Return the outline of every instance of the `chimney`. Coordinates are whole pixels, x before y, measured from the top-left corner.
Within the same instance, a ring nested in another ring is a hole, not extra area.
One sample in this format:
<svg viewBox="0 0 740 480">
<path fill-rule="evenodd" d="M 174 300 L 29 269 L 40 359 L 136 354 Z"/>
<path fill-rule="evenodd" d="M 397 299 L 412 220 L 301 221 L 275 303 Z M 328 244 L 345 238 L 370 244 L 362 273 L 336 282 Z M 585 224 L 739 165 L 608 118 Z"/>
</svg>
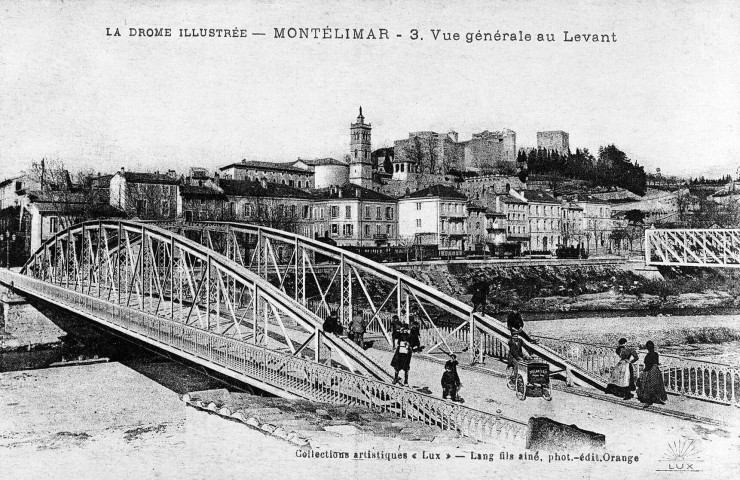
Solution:
<svg viewBox="0 0 740 480">
<path fill-rule="evenodd" d="M 342 198 L 343 197 L 343 193 L 342 189 L 338 186 L 336 187 L 338 198 Z"/>
<path fill-rule="evenodd" d="M 123 173 L 125 172 L 125 168 L 123 167 L 121 167 L 120 172 Z"/>
<path fill-rule="evenodd" d="M 263 189 L 267 189 L 267 179 L 263 177 L 263 178 L 260 179 L 260 184 Z"/>
<path fill-rule="evenodd" d="M 176 178 L 177 176 L 176 171 L 172 169 L 171 169 L 167 171 L 167 175 L 172 178 Z"/>
<path fill-rule="evenodd" d="M 361 190 L 359 188 L 355 188 L 355 194 L 356 198 L 360 198 L 361 196 Z"/>
<path fill-rule="evenodd" d="M 242 159 L 241 163 L 244 164 L 246 163 L 246 159 Z"/>
</svg>

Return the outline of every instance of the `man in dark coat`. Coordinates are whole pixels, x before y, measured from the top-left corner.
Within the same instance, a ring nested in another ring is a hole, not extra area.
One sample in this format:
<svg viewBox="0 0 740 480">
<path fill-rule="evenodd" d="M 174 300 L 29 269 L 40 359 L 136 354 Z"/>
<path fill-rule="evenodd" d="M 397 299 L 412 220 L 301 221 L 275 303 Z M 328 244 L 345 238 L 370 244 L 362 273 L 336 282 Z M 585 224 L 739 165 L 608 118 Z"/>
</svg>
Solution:
<svg viewBox="0 0 740 480">
<path fill-rule="evenodd" d="M 485 315 L 485 310 L 487 298 L 489 291 L 489 286 L 487 282 L 482 282 L 476 286 L 476 287 L 472 297 L 473 308 L 473 312 L 480 310 L 481 314 Z"/>
<path fill-rule="evenodd" d="M 536 344 L 538 342 L 530 338 L 528 334 L 523 331 L 524 322 L 519 310 L 517 307 L 516 307 L 511 310 L 507 316 L 507 326 L 511 333 L 517 332 L 520 337 L 528 341 L 528 342 Z"/>
<path fill-rule="evenodd" d="M 330 314 L 325 320 L 323 326 L 323 330 L 328 333 L 331 333 L 338 336 L 342 334 L 342 327 L 339 322 L 336 310 L 333 310 Z"/>
</svg>

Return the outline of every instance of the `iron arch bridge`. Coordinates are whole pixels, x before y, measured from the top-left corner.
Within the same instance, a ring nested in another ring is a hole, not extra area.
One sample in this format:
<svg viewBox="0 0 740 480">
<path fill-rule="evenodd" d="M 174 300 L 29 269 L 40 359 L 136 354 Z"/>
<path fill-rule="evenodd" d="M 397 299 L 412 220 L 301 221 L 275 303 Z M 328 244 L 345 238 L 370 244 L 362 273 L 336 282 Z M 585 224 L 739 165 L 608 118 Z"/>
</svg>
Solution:
<svg viewBox="0 0 740 480">
<path fill-rule="evenodd" d="M 369 331 L 378 333 L 382 339 L 380 348 L 392 346 L 391 318 L 396 314 L 408 324 L 412 318 L 420 322 L 423 344 L 429 346 L 424 352 L 429 353 L 441 350 L 450 353 L 463 350 L 474 352 L 477 359 L 482 362 L 484 351 L 503 358 L 510 333 L 506 325 L 494 318 L 472 311 L 472 307 L 424 283 L 387 266 L 318 240 L 276 229 L 237 222 L 193 222 L 162 225 L 219 253 L 257 274 L 320 318 L 325 318 L 331 310 L 337 310 L 341 322 L 346 329 L 354 315 L 363 315 Z M 529 350 L 551 365 L 551 371 L 565 375 L 569 383 L 605 390 L 607 381 L 585 363 L 575 361 L 544 345 L 526 343 Z"/>
<path fill-rule="evenodd" d="M 42 299 L 165 351 L 284 398 L 348 404 L 392 413 L 486 441 L 514 440 L 523 441 L 527 424 L 501 415 L 493 415 L 392 384 L 388 371 L 354 343 L 323 331 L 323 321 L 306 296 L 309 291 L 318 290 L 322 309 L 332 300 L 332 284 L 339 275 L 341 311 L 345 321 L 352 310 L 353 283 L 359 284 L 377 317 L 391 297 L 408 302 L 407 294 L 433 299 L 434 303 L 464 316 L 466 306 L 451 299 L 438 298 L 428 286 L 412 284 L 426 293 L 415 293 L 387 268 L 376 266 L 359 257 L 343 258 L 329 285 L 322 287 L 319 278 L 332 268 L 333 255 L 345 254 L 317 242 L 280 231 L 249 226 L 213 225 L 199 233 L 205 245 L 194 241 L 186 228 L 166 229 L 152 223 L 112 220 L 79 223 L 50 237 L 29 259 L 19 274 L 0 269 L 0 282 L 18 292 Z M 360 271 L 377 272 L 377 279 L 397 281 L 398 288 L 376 309 L 371 298 L 372 287 L 358 275 Z M 292 246 L 293 261 L 281 266 L 275 254 L 283 241 Z M 289 282 L 286 266 L 301 271 Z M 251 246 L 254 262 L 245 261 Z M 306 275 L 317 280 L 313 288 Z M 229 234 L 218 238 L 217 232 Z"/>
<path fill-rule="evenodd" d="M 647 229 L 645 233 L 645 265 L 662 266 L 688 266 L 734 268 L 740 268 L 740 229 Z"/>
</svg>

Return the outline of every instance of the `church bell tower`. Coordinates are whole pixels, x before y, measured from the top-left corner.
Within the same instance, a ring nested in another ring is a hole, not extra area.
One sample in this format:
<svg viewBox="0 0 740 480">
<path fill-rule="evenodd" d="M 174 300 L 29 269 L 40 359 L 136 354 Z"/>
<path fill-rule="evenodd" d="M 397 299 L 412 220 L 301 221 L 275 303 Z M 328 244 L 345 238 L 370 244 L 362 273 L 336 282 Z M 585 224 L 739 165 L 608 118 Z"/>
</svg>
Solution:
<svg viewBox="0 0 740 480">
<path fill-rule="evenodd" d="M 349 179 L 351 183 L 366 188 L 372 188 L 373 179 L 371 153 L 371 125 L 364 122 L 364 117 L 362 113 L 362 107 L 360 107 L 356 123 L 351 124 L 350 155 L 350 166 Z"/>
</svg>

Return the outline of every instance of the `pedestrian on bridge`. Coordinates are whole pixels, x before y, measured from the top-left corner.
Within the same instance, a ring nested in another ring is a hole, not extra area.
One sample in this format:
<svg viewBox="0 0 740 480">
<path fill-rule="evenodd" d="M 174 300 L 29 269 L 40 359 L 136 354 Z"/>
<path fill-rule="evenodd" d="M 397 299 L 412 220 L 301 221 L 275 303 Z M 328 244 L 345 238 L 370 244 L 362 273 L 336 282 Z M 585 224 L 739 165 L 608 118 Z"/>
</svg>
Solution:
<svg viewBox="0 0 740 480">
<path fill-rule="evenodd" d="M 393 314 L 392 319 L 391 327 L 392 339 L 392 348 L 395 350 L 398 339 L 401 331 L 404 325 L 401 321 L 398 315 Z"/>
<path fill-rule="evenodd" d="M 445 365 L 445 370 L 443 374 L 441 379 L 441 383 L 443 391 L 442 398 L 447 400 L 448 396 L 454 402 L 460 401 L 457 395 L 458 385 L 456 378 L 456 374 L 453 370 L 450 360 Z"/>
<path fill-rule="evenodd" d="M 352 336 L 353 341 L 360 347 L 364 349 L 364 335 L 366 331 L 366 325 L 361 313 L 357 313 L 354 317 L 350 325 L 350 329 Z"/>
<path fill-rule="evenodd" d="M 395 374 L 393 382 L 395 384 L 399 382 L 399 372 L 404 370 L 404 385 L 408 387 L 408 375 L 410 367 L 410 363 L 412 354 L 412 349 L 409 342 L 409 330 L 405 328 L 400 332 L 394 355 L 391 361 L 391 367 L 395 369 Z"/>
<path fill-rule="evenodd" d="M 626 338 L 620 338 L 616 352 L 620 358 L 619 362 L 612 369 L 609 382 L 607 386 L 607 392 L 622 398 L 624 400 L 628 400 L 633 397 L 632 393 L 635 389 L 635 377 L 633 363 L 637 361 L 639 357 L 636 351 L 632 346 L 628 345 Z"/>
<path fill-rule="evenodd" d="M 486 282 L 481 282 L 476 286 L 471 300 L 473 304 L 473 312 L 480 310 L 481 314 L 485 316 L 485 310 L 487 299 L 489 292 L 489 284 Z"/>
<path fill-rule="evenodd" d="M 343 330 L 338 318 L 337 311 L 333 309 L 330 314 L 324 322 L 323 327 L 324 331 L 338 336 L 342 334 Z"/>
<path fill-rule="evenodd" d="M 644 404 L 644 408 L 650 407 L 653 403 L 664 404 L 667 399 L 662 373 L 659 364 L 659 356 L 655 350 L 654 342 L 648 341 L 646 344 L 647 353 L 644 359 L 644 369 L 640 377 L 637 392 L 638 400 Z"/>
<path fill-rule="evenodd" d="M 539 342 L 530 338 L 530 336 L 523 331 L 524 322 L 518 307 L 514 307 L 507 315 L 507 326 L 513 336 L 515 331 L 521 338 L 529 342 L 535 344 Z"/>
</svg>

